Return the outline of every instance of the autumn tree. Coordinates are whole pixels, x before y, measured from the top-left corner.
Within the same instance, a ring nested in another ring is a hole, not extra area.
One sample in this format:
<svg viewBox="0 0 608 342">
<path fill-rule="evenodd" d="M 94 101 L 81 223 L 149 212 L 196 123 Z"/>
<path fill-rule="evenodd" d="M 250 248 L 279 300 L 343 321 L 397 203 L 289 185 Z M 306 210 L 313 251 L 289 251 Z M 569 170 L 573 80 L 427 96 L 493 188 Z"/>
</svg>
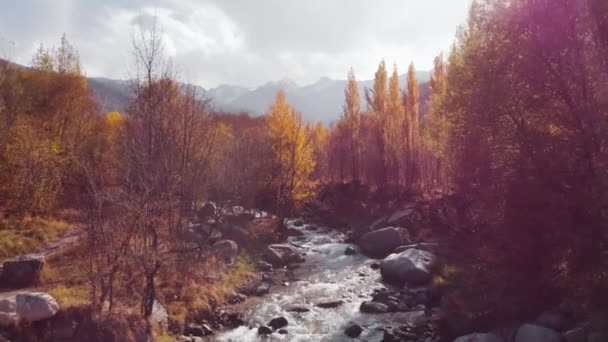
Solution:
<svg viewBox="0 0 608 342">
<path fill-rule="evenodd" d="M 373 131 L 369 133 L 374 141 L 372 146 L 377 150 L 373 151 L 369 151 L 365 154 L 371 160 L 368 160 L 368 168 L 367 172 L 374 180 L 376 184 L 381 185 L 386 184 L 387 180 L 385 160 L 386 149 L 385 142 L 386 115 L 387 89 L 387 75 L 385 63 L 383 60 L 379 65 L 375 75 L 373 89 L 366 89 L 365 94 L 367 105 L 367 115 L 369 115 L 373 126 Z"/>
<path fill-rule="evenodd" d="M 361 124 L 361 100 L 359 92 L 359 87 L 355 77 L 354 71 L 351 69 L 348 75 L 348 83 L 344 92 L 345 94 L 345 101 L 341 120 L 345 120 L 348 131 L 349 146 L 351 159 L 351 176 L 353 181 L 359 181 L 359 175 L 361 152 L 360 128 Z"/>
<path fill-rule="evenodd" d="M 389 87 L 386 105 L 386 113 L 384 121 L 383 137 L 385 149 L 385 163 L 387 171 L 394 184 L 399 184 L 401 170 L 406 167 L 404 157 L 408 151 L 405 150 L 405 140 L 407 137 L 403 128 L 406 122 L 405 111 L 401 96 L 401 92 L 399 84 L 399 76 L 396 65 L 389 80 Z"/>
<path fill-rule="evenodd" d="M 287 102 L 284 91 L 279 91 L 268 115 L 268 128 L 274 154 L 273 163 L 276 169 L 270 181 L 276 194 L 276 202 L 277 210 L 285 212 L 298 207 L 305 200 L 311 197 L 314 193 L 315 184 L 310 177 L 315 168 L 316 161 L 314 161 L 311 130 L 302 119 L 300 113 L 296 112 Z"/>
<path fill-rule="evenodd" d="M 420 178 L 420 128 L 419 95 L 419 88 L 413 63 L 411 63 L 408 69 L 407 78 L 407 92 L 404 94 L 403 99 L 406 115 L 405 125 L 407 146 L 406 151 L 406 169 L 405 176 L 407 186 L 415 186 Z"/>
<path fill-rule="evenodd" d="M 447 66 L 442 53 L 434 59 L 434 67 L 432 71 L 430 82 L 430 90 L 431 94 L 428 103 L 428 112 L 422 124 L 424 153 L 427 153 L 426 164 L 423 174 L 427 179 L 426 184 L 437 184 L 443 187 L 447 186 L 447 180 L 445 174 L 445 166 L 442 162 L 445 158 L 445 150 L 448 131 L 446 115 L 441 110 L 441 102 L 446 90 L 446 80 Z"/>
<path fill-rule="evenodd" d="M 497 299 L 508 292 L 526 300 L 528 305 L 585 288 L 606 285 L 605 278 L 597 277 L 601 251 L 606 245 L 606 206 L 608 195 L 605 168 L 608 157 L 606 127 L 608 109 L 605 99 L 605 87 L 608 73 L 605 62 L 605 16 L 597 21 L 598 1 L 497 1 L 473 3 L 467 25 L 460 32 L 448 61 L 446 77 L 441 77 L 443 65 L 436 62 L 434 92 L 431 115 L 438 129 L 435 140 L 441 161 L 447 168 L 452 187 L 467 205 L 461 217 L 468 223 L 461 225 L 468 240 L 477 244 L 472 249 L 479 277 L 496 278 L 491 284 L 509 283 L 505 288 L 491 288 Z"/>
</svg>

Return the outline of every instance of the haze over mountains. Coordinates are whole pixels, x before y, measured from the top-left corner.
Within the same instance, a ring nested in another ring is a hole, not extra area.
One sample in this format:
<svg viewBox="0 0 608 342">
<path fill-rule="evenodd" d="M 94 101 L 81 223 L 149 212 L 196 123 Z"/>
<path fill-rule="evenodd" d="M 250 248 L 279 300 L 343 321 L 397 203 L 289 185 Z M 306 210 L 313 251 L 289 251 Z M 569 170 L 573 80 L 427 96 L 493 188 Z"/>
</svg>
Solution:
<svg viewBox="0 0 608 342">
<path fill-rule="evenodd" d="M 348 81 L 322 78 L 315 83 L 302 86 L 288 79 L 278 81 L 268 82 L 254 89 L 233 85 L 222 85 L 215 88 L 207 89 L 196 86 L 197 90 L 201 97 L 211 98 L 211 104 L 214 110 L 228 112 L 246 112 L 253 115 L 260 115 L 266 112 L 274 100 L 277 92 L 281 89 L 285 90 L 288 100 L 296 109 L 300 111 L 305 119 L 311 121 L 321 121 L 327 123 L 338 119 L 342 111 L 342 106 L 344 102 L 344 90 Z M 103 78 L 89 78 L 89 88 L 105 112 L 114 111 L 124 111 L 128 103 L 129 85 L 128 81 Z M 430 75 L 429 71 L 421 71 L 416 73 L 421 86 L 421 104 L 425 103 Z M 372 88 L 373 80 L 359 81 L 361 94 L 363 102 L 364 88 Z M 405 88 L 407 75 L 403 74 L 400 78 L 400 87 Z"/>
</svg>

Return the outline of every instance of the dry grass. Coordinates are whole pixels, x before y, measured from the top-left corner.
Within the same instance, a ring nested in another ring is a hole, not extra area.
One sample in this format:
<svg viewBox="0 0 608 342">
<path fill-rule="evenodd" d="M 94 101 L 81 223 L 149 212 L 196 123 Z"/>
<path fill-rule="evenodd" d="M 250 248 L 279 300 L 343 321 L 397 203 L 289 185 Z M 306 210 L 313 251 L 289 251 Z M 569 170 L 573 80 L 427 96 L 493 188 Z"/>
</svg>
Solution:
<svg viewBox="0 0 608 342">
<path fill-rule="evenodd" d="M 50 293 L 58 302 L 62 308 L 76 307 L 91 304 L 91 295 L 89 285 L 87 281 L 87 258 L 83 246 L 76 245 L 48 259 L 41 276 L 42 283 L 46 291 Z"/>
<path fill-rule="evenodd" d="M 247 255 L 241 254 L 238 258 L 234 265 L 229 268 L 223 273 L 218 273 L 216 280 L 193 277 L 185 281 L 176 280 L 163 282 L 160 288 L 160 292 L 167 298 L 176 297 L 176 299 L 165 304 L 172 320 L 176 322 L 182 323 L 194 317 L 203 317 L 212 313 L 214 308 L 219 304 L 225 302 L 236 291 L 238 287 L 250 280 L 255 270 L 255 265 Z M 212 259 L 207 261 L 205 265 L 200 266 L 199 270 L 200 274 L 212 274 L 214 270 L 218 269 L 217 261 Z"/>
<path fill-rule="evenodd" d="M 6 260 L 20 255 L 38 251 L 46 244 L 57 240 L 68 231 L 73 228 L 73 224 L 65 220 L 63 215 L 59 215 L 58 218 L 46 218 L 30 216 L 4 218 L 0 219 L 0 260 Z"/>
</svg>

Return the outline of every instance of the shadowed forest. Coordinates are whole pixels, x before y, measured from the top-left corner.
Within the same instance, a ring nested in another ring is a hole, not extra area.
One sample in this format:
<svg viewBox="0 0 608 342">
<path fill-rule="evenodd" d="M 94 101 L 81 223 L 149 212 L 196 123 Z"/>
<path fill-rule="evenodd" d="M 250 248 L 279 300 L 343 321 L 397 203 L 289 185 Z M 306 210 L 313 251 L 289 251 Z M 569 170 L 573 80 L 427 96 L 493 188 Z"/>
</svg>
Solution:
<svg viewBox="0 0 608 342">
<path fill-rule="evenodd" d="M 414 300 L 420 272 L 428 273 L 422 310 L 426 316 L 423 330 L 383 330 L 382 341 L 451 341 L 466 334 L 485 333 L 459 341 L 608 341 L 608 2 L 602 0 L 474 1 L 465 24 L 458 28 L 452 49 L 436 56 L 429 83 L 417 81 L 415 65 L 399 66 L 379 62 L 372 87 L 360 93 L 355 69 L 349 72 L 341 119 L 328 125 L 305 121 L 281 90 L 264 116 L 216 112 L 196 88 L 180 81 L 166 55 L 158 26 L 134 34 L 127 111 L 104 113 L 91 94 L 77 49 L 64 35 L 55 48 L 40 47 L 27 67 L 0 60 L 0 260 L 4 260 L 0 286 L 0 341 L 101 341 L 190 340 L 249 341 L 222 337 L 225 330 L 254 327 L 254 334 L 290 340 L 292 317 L 286 325 L 265 324 L 268 334 L 246 315 L 247 297 L 259 297 L 284 283 L 298 283 L 281 273 L 315 253 L 292 250 L 299 235 L 306 246 L 309 224 L 342 234 L 349 249 L 381 260 L 358 260 L 355 265 L 378 262 L 383 280 L 398 303 Z M 11 300 L 1 294 L 22 290 L 44 293 L 51 315 L 29 316 L 18 309 L 15 315 L 1 306 Z M 387 260 L 410 250 L 432 255 L 432 265 L 414 259 L 416 277 L 392 275 Z M 374 294 L 374 310 L 412 313 L 415 303 L 400 311 Z M 319 337 L 310 331 L 305 340 L 338 341 L 351 335 L 341 327 L 338 335 Z M 372 341 L 371 328 L 357 321 L 362 340 Z M 369 235 L 389 228 L 398 234 L 376 239 Z M 399 83 L 399 71 L 407 66 L 407 83 Z M 72 330 L 65 328 L 65 322 L 77 322 Z M 166 312 L 158 319 L 158 306 Z M 404 245 L 421 247 L 398 250 Z"/>
</svg>

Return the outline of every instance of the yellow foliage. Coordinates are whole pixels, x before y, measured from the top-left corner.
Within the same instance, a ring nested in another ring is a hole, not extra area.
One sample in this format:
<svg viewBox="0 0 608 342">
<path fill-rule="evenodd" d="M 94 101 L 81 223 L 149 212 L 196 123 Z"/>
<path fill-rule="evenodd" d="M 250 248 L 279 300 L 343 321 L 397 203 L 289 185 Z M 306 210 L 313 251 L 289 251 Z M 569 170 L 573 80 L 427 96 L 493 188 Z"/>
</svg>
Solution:
<svg viewBox="0 0 608 342">
<path fill-rule="evenodd" d="M 274 182 L 277 189 L 279 205 L 291 204 L 296 205 L 300 202 L 314 195 L 315 184 L 309 179 L 315 168 L 316 162 L 314 158 L 312 142 L 312 128 L 305 124 L 300 115 L 287 103 L 285 93 L 281 90 L 277 95 L 275 102 L 271 108 L 268 118 L 269 134 L 271 138 L 277 172 Z"/>
</svg>

